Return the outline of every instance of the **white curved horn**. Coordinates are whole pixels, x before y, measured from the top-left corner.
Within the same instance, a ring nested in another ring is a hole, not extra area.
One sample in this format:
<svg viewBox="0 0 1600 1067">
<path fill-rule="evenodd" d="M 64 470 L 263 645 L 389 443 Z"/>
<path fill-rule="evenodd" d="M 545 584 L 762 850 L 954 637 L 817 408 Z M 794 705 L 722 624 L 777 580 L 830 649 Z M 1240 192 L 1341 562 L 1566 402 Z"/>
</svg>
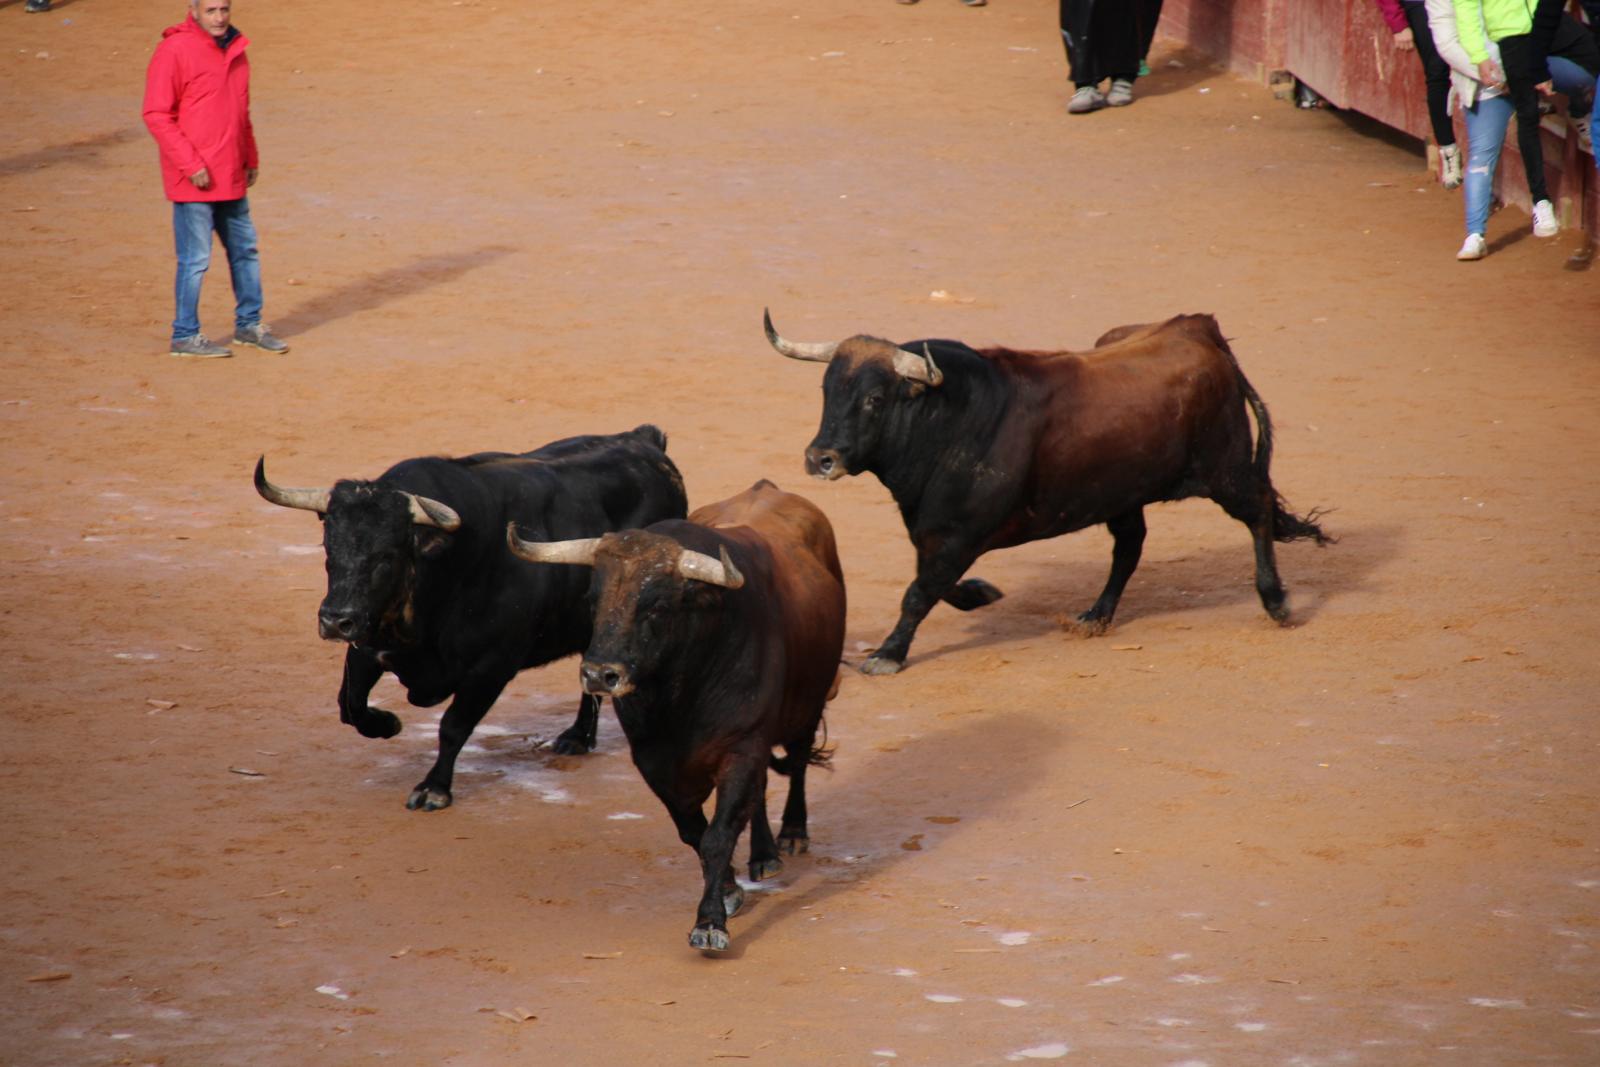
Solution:
<svg viewBox="0 0 1600 1067">
<path fill-rule="evenodd" d="M 331 494 L 331 489 L 285 488 L 274 485 L 264 475 L 264 456 L 258 459 L 254 474 L 254 483 L 257 491 L 265 500 L 280 506 L 323 513 L 327 511 Z"/>
<path fill-rule="evenodd" d="M 896 347 L 893 366 L 896 373 L 909 380 L 918 381 L 936 387 L 943 383 L 943 375 L 935 363 L 928 345 L 925 341 L 921 355 Z"/>
<path fill-rule="evenodd" d="M 764 328 L 768 341 L 777 352 L 790 358 L 807 361 L 830 362 L 839 348 L 839 343 L 809 343 L 788 341 L 778 334 L 772 324 L 769 310 L 764 309 Z"/>
<path fill-rule="evenodd" d="M 461 522 L 459 515 L 451 508 L 433 499 L 401 491 L 408 500 L 413 521 L 417 525 L 429 526 L 452 532 L 460 528 Z"/>
<path fill-rule="evenodd" d="M 520 538 L 516 531 L 516 522 L 507 524 L 507 541 L 510 551 L 519 558 L 533 562 L 592 566 L 600 538 L 590 538 L 550 542 L 527 541 Z"/>
<path fill-rule="evenodd" d="M 720 550 L 720 559 L 713 559 L 705 554 L 685 549 L 680 556 L 676 568 L 677 573 L 684 578 L 699 581 L 729 589 L 739 589 L 744 583 L 744 577 L 735 567 L 728 554 L 725 545 Z"/>
</svg>

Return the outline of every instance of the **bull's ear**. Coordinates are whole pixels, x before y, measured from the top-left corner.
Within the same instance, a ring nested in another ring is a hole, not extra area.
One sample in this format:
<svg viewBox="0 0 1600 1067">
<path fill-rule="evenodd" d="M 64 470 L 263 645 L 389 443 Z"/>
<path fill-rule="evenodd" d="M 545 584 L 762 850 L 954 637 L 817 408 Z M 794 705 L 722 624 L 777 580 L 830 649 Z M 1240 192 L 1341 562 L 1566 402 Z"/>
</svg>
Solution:
<svg viewBox="0 0 1600 1067">
<path fill-rule="evenodd" d="M 451 538 L 448 532 L 433 527 L 413 526 L 418 554 L 425 559 L 433 559 L 443 554 L 449 546 Z"/>
<path fill-rule="evenodd" d="M 927 387 L 925 384 L 919 381 L 907 381 L 907 393 L 909 397 L 914 398 L 921 396 L 926 391 Z"/>
</svg>

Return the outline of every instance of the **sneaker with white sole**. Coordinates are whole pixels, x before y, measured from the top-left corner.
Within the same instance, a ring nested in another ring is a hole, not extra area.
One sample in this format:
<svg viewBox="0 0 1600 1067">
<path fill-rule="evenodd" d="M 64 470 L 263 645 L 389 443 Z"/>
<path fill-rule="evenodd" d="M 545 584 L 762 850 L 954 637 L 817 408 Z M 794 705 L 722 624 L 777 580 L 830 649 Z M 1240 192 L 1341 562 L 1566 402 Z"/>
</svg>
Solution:
<svg viewBox="0 0 1600 1067">
<path fill-rule="evenodd" d="M 1459 144 L 1440 147 L 1440 181 L 1445 189 L 1452 190 L 1461 186 L 1463 179 L 1463 170 Z"/>
<path fill-rule="evenodd" d="M 172 356 L 191 358 L 229 358 L 234 354 L 228 347 L 214 343 L 201 333 L 173 341 L 170 350 Z"/>
<path fill-rule="evenodd" d="M 1553 237 L 1559 232 L 1559 225 L 1555 217 L 1552 202 L 1546 199 L 1539 201 L 1533 205 L 1532 215 L 1533 219 L 1532 231 L 1535 237 Z"/>
<path fill-rule="evenodd" d="M 1472 233 L 1467 236 L 1461 248 L 1456 255 L 1458 261 L 1472 261 L 1484 258 L 1487 253 L 1486 240 L 1482 234 Z"/>
<path fill-rule="evenodd" d="M 1116 107 L 1129 106 L 1134 100 L 1133 87 L 1134 83 L 1126 79 L 1114 79 L 1111 83 L 1110 88 L 1105 97 L 1106 106 Z"/>
<path fill-rule="evenodd" d="M 1085 86 L 1077 89 L 1071 99 L 1067 109 L 1069 113 L 1076 114 L 1088 113 L 1106 107 L 1106 98 L 1095 86 Z"/>
<path fill-rule="evenodd" d="M 250 326 L 237 329 L 234 338 L 235 343 L 249 345 L 273 353 L 283 353 L 289 351 L 289 345 L 272 334 L 270 328 L 265 324 L 259 322 Z"/>
</svg>

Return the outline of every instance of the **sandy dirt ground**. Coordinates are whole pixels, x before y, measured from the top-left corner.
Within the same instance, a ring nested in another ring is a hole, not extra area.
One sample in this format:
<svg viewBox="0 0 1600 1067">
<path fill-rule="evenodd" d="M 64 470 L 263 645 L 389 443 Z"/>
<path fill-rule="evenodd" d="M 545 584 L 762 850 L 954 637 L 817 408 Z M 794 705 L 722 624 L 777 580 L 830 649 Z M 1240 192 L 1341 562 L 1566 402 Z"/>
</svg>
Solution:
<svg viewBox="0 0 1600 1067">
<path fill-rule="evenodd" d="M 1514 209 L 1491 219 L 1489 259 L 1459 265 L 1460 201 L 1427 179 L 1419 147 L 1330 112 L 1303 112 L 1162 43 L 1134 107 L 1071 118 L 1052 4 L 713 4 L 240 1 L 234 19 L 251 36 L 267 316 L 294 350 L 195 364 L 165 355 L 172 269 L 169 215 L 138 109 L 144 68 L 174 0 L 61 0 L 47 17 L 0 3 L 0 361 L 0 626 L 7 696 L 0 714 L 0 1062 L 10 1067 L 121 1064 L 992 1064 L 1039 1058 L 1118 1066 L 1600 1063 L 1599 627 L 1600 277 L 1566 269 L 1577 239 L 1534 240 Z M 452 809 L 424 815 L 402 804 L 433 758 L 438 712 L 411 708 L 390 679 L 375 694 L 407 724 L 395 740 L 366 741 L 336 720 L 341 648 L 315 636 L 323 579 L 316 520 L 260 501 L 249 482 L 257 455 L 288 486 L 371 476 L 407 455 L 529 448 L 564 435 L 661 424 L 696 505 L 769 477 L 819 503 L 836 524 L 850 595 L 847 659 L 856 663 L 892 626 L 913 556 L 888 492 L 870 476 L 818 484 L 800 466 L 820 410 L 820 369 L 774 356 L 759 331 L 763 306 L 791 338 L 946 336 L 1025 347 L 1086 347 L 1110 325 L 1212 311 L 1279 427 L 1274 479 L 1297 510 L 1329 505 L 1336 547 L 1282 546 L 1295 626 L 1274 626 L 1255 600 L 1247 532 L 1204 500 L 1151 509 L 1145 556 L 1110 635 L 1085 640 L 1059 624 L 1094 599 L 1110 559 L 1103 528 L 992 555 L 974 569 L 1009 595 L 977 613 L 935 609 L 899 677 L 848 676 L 828 715 L 837 768 L 812 778 L 812 850 L 751 896 L 723 959 L 689 950 L 698 868 L 637 776 L 609 709 L 596 754 L 560 759 L 539 747 L 568 723 L 577 692 L 575 659 L 520 675 L 462 756 Z M 219 254 L 202 306 L 212 336 L 229 334 L 231 301 Z"/>
</svg>

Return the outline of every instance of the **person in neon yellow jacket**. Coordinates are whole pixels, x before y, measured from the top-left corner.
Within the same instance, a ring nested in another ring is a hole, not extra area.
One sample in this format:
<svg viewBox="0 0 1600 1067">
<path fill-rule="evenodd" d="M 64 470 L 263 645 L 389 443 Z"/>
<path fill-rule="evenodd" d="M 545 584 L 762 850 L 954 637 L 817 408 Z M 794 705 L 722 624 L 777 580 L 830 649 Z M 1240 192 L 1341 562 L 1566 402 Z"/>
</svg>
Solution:
<svg viewBox="0 0 1600 1067">
<path fill-rule="evenodd" d="M 1566 0 L 1453 0 L 1460 43 L 1479 72 L 1479 81 L 1488 86 L 1505 86 L 1518 119 L 1518 144 L 1533 205 L 1533 233 L 1539 237 L 1555 236 L 1559 229 L 1548 194 L 1539 131 L 1539 92 L 1551 88 L 1547 60 L 1552 53 L 1574 60 L 1592 75 L 1600 75 L 1600 63 L 1593 43 L 1572 20 L 1562 20 Z M 1497 64 L 1489 53 L 1488 42 L 1497 44 L 1502 62 Z"/>
</svg>

